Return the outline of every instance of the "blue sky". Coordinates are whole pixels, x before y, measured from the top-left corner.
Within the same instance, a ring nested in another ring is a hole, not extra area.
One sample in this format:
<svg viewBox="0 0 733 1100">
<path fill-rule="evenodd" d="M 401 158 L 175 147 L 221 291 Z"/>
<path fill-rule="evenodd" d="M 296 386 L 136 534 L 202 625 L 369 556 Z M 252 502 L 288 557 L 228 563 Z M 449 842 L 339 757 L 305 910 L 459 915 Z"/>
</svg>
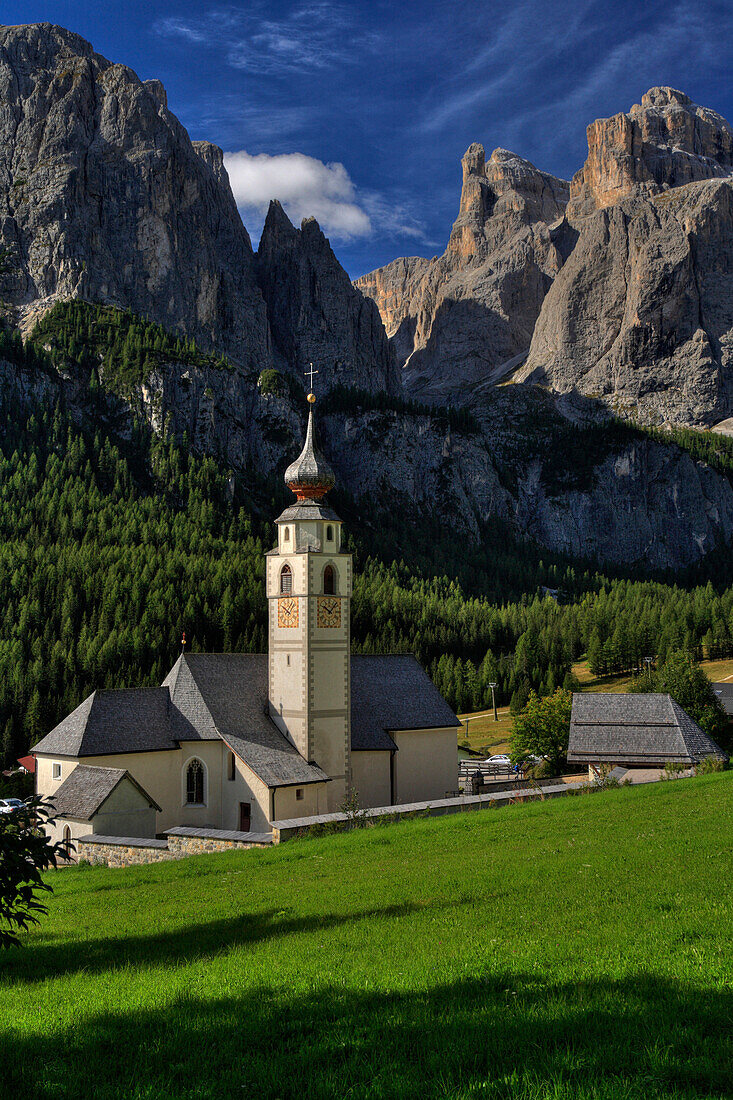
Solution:
<svg viewBox="0 0 733 1100">
<path fill-rule="evenodd" d="M 461 155 L 472 141 L 513 150 L 544 169 L 567 178 L 582 164 L 586 154 L 585 126 L 594 119 L 628 109 L 651 85 L 670 84 L 733 120 L 733 1 L 619 3 L 555 0 L 457 2 L 376 0 L 226 3 L 108 0 L 1 0 L 0 9 L 4 23 L 52 21 L 82 34 L 106 57 L 129 65 L 143 78 L 158 77 L 167 88 L 169 105 L 195 139 L 206 138 L 224 147 L 244 220 L 256 243 L 269 197 L 281 197 L 295 222 L 308 213 L 316 214 L 347 271 L 355 277 L 400 255 L 442 252 L 459 202 Z"/>
</svg>

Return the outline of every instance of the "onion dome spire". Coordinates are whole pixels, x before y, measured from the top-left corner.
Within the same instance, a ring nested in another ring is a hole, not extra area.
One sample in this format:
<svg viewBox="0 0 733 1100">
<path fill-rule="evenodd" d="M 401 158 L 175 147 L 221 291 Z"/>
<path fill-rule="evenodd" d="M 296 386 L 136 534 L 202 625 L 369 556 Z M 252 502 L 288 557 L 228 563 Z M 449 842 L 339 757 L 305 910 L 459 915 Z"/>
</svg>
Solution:
<svg viewBox="0 0 733 1100">
<path fill-rule="evenodd" d="M 324 496 L 335 484 L 335 475 L 318 447 L 314 423 L 313 409 L 316 399 L 314 393 L 309 393 L 307 399 L 310 406 L 306 437 L 303 449 L 299 456 L 285 471 L 285 483 L 295 494 L 298 500 L 317 500 Z"/>
</svg>

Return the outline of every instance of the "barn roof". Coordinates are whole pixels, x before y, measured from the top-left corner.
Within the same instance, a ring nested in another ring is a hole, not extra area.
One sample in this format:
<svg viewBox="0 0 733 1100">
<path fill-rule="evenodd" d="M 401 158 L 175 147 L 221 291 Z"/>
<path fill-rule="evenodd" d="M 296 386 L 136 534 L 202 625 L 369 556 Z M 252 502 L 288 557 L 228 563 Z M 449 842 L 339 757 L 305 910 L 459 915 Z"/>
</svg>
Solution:
<svg viewBox="0 0 733 1100">
<path fill-rule="evenodd" d="M 125 769 L 102 767 L 79 764 L 51 797 L 56 817 L 67 817 L 83 820 L 90 820 L 121 782 L 126 779 L 134 785 L 151 806 L 160 811 L 160 807 Z"/>
<path fill-rule="evenodd" d="M 576 693 L 573 698 L 568 755 L 569 762 L 588 763 L 664 764 L 668 761 L 692 764 L 707 756 L 725 756 L 715 743 L 669 694 L 655 693 L 646 694 Z"/>
<path fill-rule="evenodd" d="M 729 716 L 733 716 L 733 682 L 717 682 L 712 685 L 716 695 L 718 696 L 726 712 Z"/>
</svg>

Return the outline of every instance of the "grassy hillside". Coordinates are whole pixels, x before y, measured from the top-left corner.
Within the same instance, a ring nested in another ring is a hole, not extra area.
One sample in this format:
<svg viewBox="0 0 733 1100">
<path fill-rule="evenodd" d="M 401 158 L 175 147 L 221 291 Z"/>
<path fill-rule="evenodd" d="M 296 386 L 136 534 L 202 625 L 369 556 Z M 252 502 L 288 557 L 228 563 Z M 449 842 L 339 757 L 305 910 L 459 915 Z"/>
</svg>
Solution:
<svg viewBox="0 0 733 1100">
<path fill-rule="evenodd" d="M 123 871 L 83 868 L 56 874 L 50 915 L 21 949 L 0 956 L 0 1055 L 6 1096 L 128 1098 L 198 1097 L 319 1098 L 629 1098 L 728 1096 L 733 1073 L 730 943 L 733 937 L 730 871 L 733 854 L 733 774 L 725 774 L 450 818 L 419 821 L 291 844 L 271 851 L 229 854 Z"/>
<path fill-rule="evenodd" d="M 595 677 L 589 668 L 587 660 L 575 663 L 572 671 L 579 681 L 580 691 L 601 692 L 626 692 L 632 679 L 632 674 L 614 675 Z M 699 662 L 701 668 L 710 680 L 714 682 L 729 680 L 733 677 L 733 659 L 703 660 Z"/>
</svg>

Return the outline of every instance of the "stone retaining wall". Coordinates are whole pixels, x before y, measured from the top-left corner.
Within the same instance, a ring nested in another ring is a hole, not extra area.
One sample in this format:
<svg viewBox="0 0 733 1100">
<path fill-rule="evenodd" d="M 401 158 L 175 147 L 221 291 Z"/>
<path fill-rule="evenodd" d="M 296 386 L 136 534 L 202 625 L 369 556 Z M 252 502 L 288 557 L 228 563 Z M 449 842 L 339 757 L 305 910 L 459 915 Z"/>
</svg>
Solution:
<svg viewBox="0 0 733 1100">
<path fill-rule="evenodd" d="M 226 851 L 233 849 L 247 849 L 266 846 L 261 843 L 223 839 L 216 839 L 209 837 L 196 837 L 168 836 L 168 846 L 172 858 L 179 858 L 185 856 L 203 853 L 210 853 Z"/>
<path fill-rule="evenodd" d="M 102 864 L 111 867 L 123 867 L 140 864 L 146 864 L 176 858 L 169 850 L 165 841 L 155 846 L 145 846 L 141 844 L 121 844 L 114 838 L 105 838 L 104 842 L 89 838 L 83 838 L 76 842 L 76 859 L 96 865 Z"/>
<path fill-rule="evenodd" d="M 562 797 L 589 785 L 585 782 L 567 784 L 555 783 L 525 787 L 502 792 L 437 799 L 425 802 L 367 809 L 359 813 L 357 820 L 344 813 L 333 813 L 301 818 L 276 821 L 272 823 L 274 843 L 278 843 L 325 829 L 336 831 L 377 823 L 381 820 L 396 821 L 412 817 L 433 816 L 478 810 L 483 808 L 505 806 L 518 802 L 526 802 L 549 798 Z"/>
<path fill-rule="evenodd" d="M 173 830 L 165 840 L 141 838 L 104 837 L 93 834 L 81 838 L 75 842 L 77 862 L 83 860 L 91 864 L 123 867 L 183 858 L 193 855 L 269 846 L 272 840 L 261 837 L 250 839 L 247 834 L 231 834 L 216 835 L 216 830 L 201 830 L 198 836 L 194 830 L 187 830 L 183 835 Z"/>
</svg>

